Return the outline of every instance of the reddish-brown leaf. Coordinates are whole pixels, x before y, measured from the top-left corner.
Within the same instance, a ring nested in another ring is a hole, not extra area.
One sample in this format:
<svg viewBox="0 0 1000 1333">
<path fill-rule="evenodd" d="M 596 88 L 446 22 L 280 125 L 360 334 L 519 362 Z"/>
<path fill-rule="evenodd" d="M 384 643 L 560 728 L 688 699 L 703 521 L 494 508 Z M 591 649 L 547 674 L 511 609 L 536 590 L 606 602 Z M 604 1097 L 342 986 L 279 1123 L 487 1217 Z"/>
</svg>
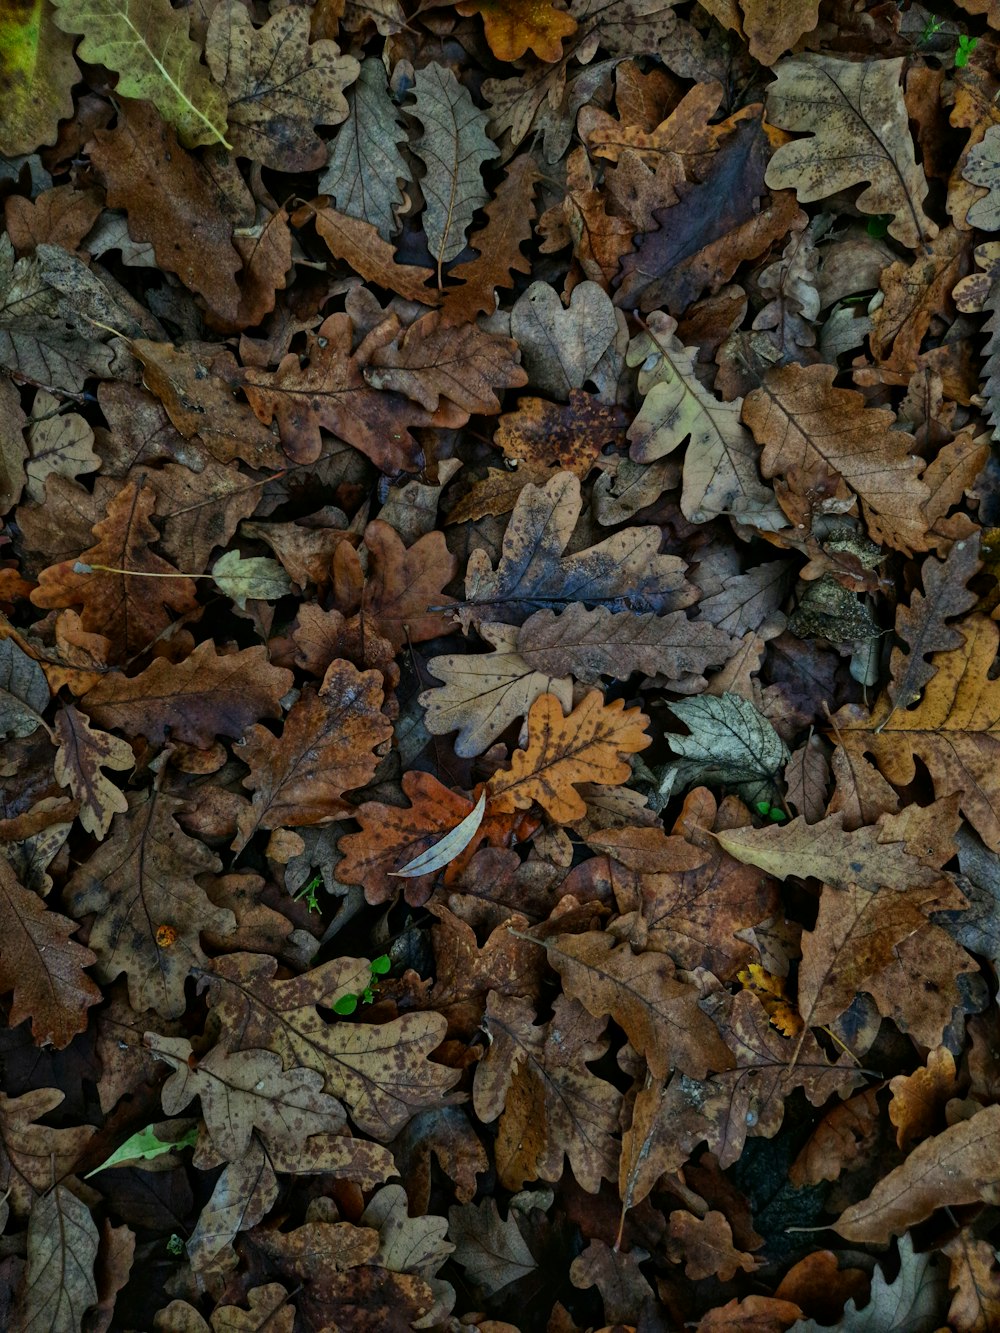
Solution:
<svg viewBox="0 0 1000 1333">
<path fill-rule="evenodd" d="M 70 938 L 77 928 L 73 922 L 46 907 L 40 897 L 19 882 L 7 858 L 0 856 L 0 989 L 13 992 L 13 1002 L 7 1020 L 12 1027 L 30 1018 L 35 1043 L 64 1048 L 76 1034 L 85 1030 L 88 1021 L 87 1008 L 101 1000 L 101 991 L 83 969 L 97 962 L 95 954 Z"/>
<path fill-rule="evenodd" d="M 194 581 L 181 575 L 150 548 L 160 535 L 151 520 L 157 497 L 150 486 L 133 482 L 125 486 L 108 505 L 107 517 L 94 525 L 93 532 L 99 541 L 81 554 L 78 562 L 90 568 L 88 572 L 77 572 L 69 559 L 42 571 L 37 588 L 31 594 L 32 603 L 43 608 L 82 606 L 81 627 L 85 632 L 106 635 L 114 661 L 125 662 L 148 647 L 173 621 L 171 613 L 185 615 L 197 608 Z M 166 577 L 143 578 L 143 573 Z"/>
<path fill-rule="evenodd" d="M 373 777 L 380 755 L 392 738 L 392 726 L 382 712 L 382 677 L 375 671 L 361 673 L 347 661 L 332 662 L 317 692 L 307 686 L 287 716 L 279 738 L 261 724 L 251 728 L 240 755 L 251 771 L 243 783 L 254 792 L 252 805 L 240 815 L 235 851 L 242 850 L 257 830 L 325 823 L 351 811 L 342 798 L 344 792 L 363 786 Z"/>
</svg>

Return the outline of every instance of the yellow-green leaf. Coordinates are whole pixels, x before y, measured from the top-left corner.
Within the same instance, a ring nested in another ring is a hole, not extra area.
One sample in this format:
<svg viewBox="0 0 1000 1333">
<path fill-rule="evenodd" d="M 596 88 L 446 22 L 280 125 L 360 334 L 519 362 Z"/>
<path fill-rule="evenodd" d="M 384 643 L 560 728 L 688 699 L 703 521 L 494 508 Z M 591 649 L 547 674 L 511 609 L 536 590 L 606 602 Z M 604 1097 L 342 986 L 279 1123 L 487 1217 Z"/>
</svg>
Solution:
<svg viewBox="0 0 1000 1333">
<path fill-rule="evenodd" d="M 176 128 L 180 139 L 187 147 L 226 142 L 227 102 L 225 92 L 211 81 L 208 70 L 201 64 L 199 47 L 189 37 L 187 12 L 171 8 L 170 0 L 53 0 L 56 9 L 55 22 L 63 31 L 85 35 L 78 51 L 82 60 L 104 66 L 118 74 L 117 92 L 123 96 L 152 101 L 164 120 Z"/>
<path fill-rule="evenodd" d="M 73 111 L 72 88 L 81 75 L 72 54 L 73 39 L 54 26 L 51 6 L 43 0 L 5 0 L 0 16 L 0 152 L 9 155 L 29 153 L 42 145 L 55 143 L 59 119 L 70 117 Z"/>
</svg>

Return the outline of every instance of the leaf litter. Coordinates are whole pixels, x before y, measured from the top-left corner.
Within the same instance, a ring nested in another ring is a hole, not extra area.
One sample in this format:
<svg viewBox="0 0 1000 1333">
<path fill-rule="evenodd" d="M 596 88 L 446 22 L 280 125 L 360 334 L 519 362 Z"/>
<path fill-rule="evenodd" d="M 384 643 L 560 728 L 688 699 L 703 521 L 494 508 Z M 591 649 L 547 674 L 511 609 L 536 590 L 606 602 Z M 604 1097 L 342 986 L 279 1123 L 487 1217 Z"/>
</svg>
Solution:
<svg viewBox="0 0 1000 1333">
<path fill-rule="evenodd" d="M 829 0 L 274 0 L 48 0 L 8 6 L 0 21 L 0 734 L 0 1069 L 0 1307 L 11 1330 L 402 1330 L 579 1333 L 598 1328 L 987 1330 L 1000 1327 L 998 972 L 1000 965 L 1000 485 L 993 451 L 1000 417 L 1000 20 L 995 5 Z"/>
</svg>

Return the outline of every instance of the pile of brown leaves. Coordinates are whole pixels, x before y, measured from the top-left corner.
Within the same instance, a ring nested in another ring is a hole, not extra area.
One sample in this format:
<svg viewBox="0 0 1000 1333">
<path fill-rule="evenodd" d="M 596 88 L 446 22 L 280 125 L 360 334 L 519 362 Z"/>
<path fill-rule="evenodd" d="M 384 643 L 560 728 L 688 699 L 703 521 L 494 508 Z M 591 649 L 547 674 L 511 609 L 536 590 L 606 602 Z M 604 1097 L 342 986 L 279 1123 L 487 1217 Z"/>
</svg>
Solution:
<svg viewBox="0 0 1000 1333">
<path fill-rule="evenodd" d="M 0 994 L 0 1325 L 15 1331 L 574 1333 L 600 1328 L 774 1331 L 1000 1329 L 1000 1017 L 1000 473 L 990 451 L 1000 413 L 1000 4 L 989 0 L 474 0 L 22 0 L 0 15 L 0 515 Z"/>
</svg>

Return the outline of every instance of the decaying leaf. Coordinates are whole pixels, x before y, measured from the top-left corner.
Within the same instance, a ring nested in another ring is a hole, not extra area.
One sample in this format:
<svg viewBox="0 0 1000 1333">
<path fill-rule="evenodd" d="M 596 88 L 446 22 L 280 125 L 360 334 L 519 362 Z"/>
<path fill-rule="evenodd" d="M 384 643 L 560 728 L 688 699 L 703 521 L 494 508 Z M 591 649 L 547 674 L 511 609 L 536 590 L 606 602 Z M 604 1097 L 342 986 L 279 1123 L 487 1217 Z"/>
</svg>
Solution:
<svg viewBox="0 0 1000 1333">
<path fill-rule="evenodd" d="M 684 465 L 684 489 L 681 502 L 686 518 L 701 523 L 726 512 L 766 529 L 783 527 L 784 521 L 772 494 L 760 479 L 757 449 L 740 421 L 740 402 L 723 403 L 710 394 L 694 374 L 695 351 L 683 347 L 674 335 L 675 321 L 657 312 L 648 319 L 648 332 L 640 334 L 629 346 L 628 363 L 639 368 L 639 387 L 645 401 L 629 432 L 632 458 L 641 463 L 651 463 L 688 441 Z"/>
<path fill-rule="evenodd" d="M 423 124 L 423 134 L 414 146 L 414 151 L 423 163 L 427 173 L 422 182 L 426 201 L 424 228 L 431 254 L 441 264 L 456 257 L 464 247 L 468 228 L 475 210 L 489 200 L 480 176 L 482 164 L 500 153 L 485 131 L 488 116 L 476 107 L 467 89 L 459 83 L 450 69 L 438 64 L 431 64 L 418 71 L 414 81 L 412 114 Z"/>
<path fill-rule="evenodd" d="M 531 706 L 528 716 L 528 747 L 513 754 L 510 769 L 496 774 L 489 785 L 492 807 L 498 811 L 511 811 L 538 802 L 555 821 L 566 824 L 583 816 L 586 806 L 574 788 L 584 782 L 598 782 L 611 787 L 626 782 L 632 773 L 625 757 L 646 748 L 651 739 L 646 733 L 647 718 L 637 709 L 623 710 L 620 700 L 604 705 L 600 692 L 592 690 L 566 718 L 556 696 L 543 693 Z"/>
<path fill-rule="evenodd" d="M 200 50 L 188 35 L 186 16 L 170 7 L 169 0 L 54 0 L 56 23 L 64 32 L 84 34 L 78 53 L 83 60 L 112 69 L 119 75 L 117 90 L 120 96 L 149 99 L 168 123 L 176 127 L 185 145 L 226 143 L 226 98 L 199 61 Z"/>
<path fill-rule="evenodd" d="M 1000 1087 L 1000 468 L 989 441 L 1000 429 L 1000 1 L 752 0 L 7 0 L 0 15 L 0 1277 L 0 1325 L 28 1333 L 256 1333 L 656 1329 L 993 1333 L 1000 1323 L 996 1221 Z"/>
<path fill-rule="evenodd" d="M 342 55 L 336 44 L 326 40 L 310 43 L 308 13 L 298 6 L 275 13 L 261 29 L 254 29 L 247 10 L 235 0 L 225 0 L 213 8 L 206 39 L 206 59 L 215 83 L 224 88 L 228 101 L 228 135 L 234 152 L 280 171 L 307 171 L 324 163 L 325 146 L 313 128 L 315 124 L 334 125 L 345 119 L 348 111 L 343 89 L 357 79 L 360 66 L 353 57 Z"/>
<path fill-rule="evenodd" d="M 904 105 L 897 93 L 903 61 L 890 59 L 855 63 L 817 54 L 788 58 L 777 66 L 778 80 L 767 95 L 767 114 L 771 123 L 794 133 L 808 133 L 810 137 L 782 145 L 775 153 L 765 175 L 768 185 L 773 189 L 793 188 L 801 202 L 825 198 L 836 191 L 866 181 L 871 183 L 857 198 L 857 206 L 867 213 L 892 213 L 889 234 L 913 249 L 935 237 L 938 228 L 923 210 L 927 182 L 915 162 Z M 852 152 L 843 154 L 842 145 L 852 144 Z"/>
</svg>

